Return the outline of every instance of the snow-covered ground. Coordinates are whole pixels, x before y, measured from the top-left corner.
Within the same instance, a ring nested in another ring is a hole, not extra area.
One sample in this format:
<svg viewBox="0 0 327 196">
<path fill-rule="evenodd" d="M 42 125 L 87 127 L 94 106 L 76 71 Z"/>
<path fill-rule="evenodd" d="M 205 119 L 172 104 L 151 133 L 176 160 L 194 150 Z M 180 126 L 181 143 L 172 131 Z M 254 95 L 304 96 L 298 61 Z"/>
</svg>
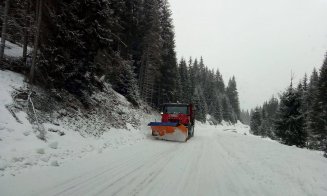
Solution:
<svg viewBox="0 0 327 196">
<path fill-rule="evenodd" d="M 6 56 L 15 58 L 22 57 L 23 53 L 23 49 L 22 47 L 7 40 L 6 40 L 5 44 L 5 48 L 4 53 Z M 27 48 L 28 54 L 31 50 L 31 48 L 29 47 Z M 0 43 L 1 41 L 1 36 L 0 38 Z"/>
<path fill-rule="evenodd" d="M 221 125 L 213 125 L 196 123 L 195 136 L 185 143 L 156 140 L 151 137 L 150 130 L 146 125 L 149 121 L 159 120 L 158 116 L 138 114 L 141 121 L 139 128 L 128 124 L 126 129 L 108 129 L 100 138 L 90 137 L 82 137 L 80 132 L 68 129 L 64 124 L 55 125 L 50 123 L 43 124 L 47 133 L 47 142 L 37 139 L 35 130 L 27 119 L 27 114 L 21 111 L 16 114 L 16 118 L 10 113 L 7 107 L 13 102 L 11 92 L 24 86 L 23 77 L 16 73 L 5 71 L 0 71 L 0 195 L 122 195 L 261 195 L 327 195 L 327 159 L 323 157 L 321 152 L 283 145 L 273 141 L 254 136 L 249 133 L 249 127 L 240 123 L 232 126 L 225 122 Z M 121 109 L 136 112 L 126 106 Z M 122 96 L 118 96 L 121 102 L 126 101 Z"/>
<path fill-rule="evenodd" d="M 171 142 L 156 140 L 149 138 L 133 145 L 100 153 L 95 153 L 81 159 L 69 161 L 59 167 L 31 168 L 16 176 L 6 175 L 0 179 L 0 195 L 135 195 L 261 195 L 327 195 L 327 159 L 323 158 L 319 152 L 282 145 L 276 142 L 270 142 L 254 136 L 237 133 L 239 129 L 244 129 L 244 125 L 233 126 L 236 132 L 226 130 L 227 126 L 220 126 L 196 125 L 195 137 L 185 143 Z"/>
</svg>

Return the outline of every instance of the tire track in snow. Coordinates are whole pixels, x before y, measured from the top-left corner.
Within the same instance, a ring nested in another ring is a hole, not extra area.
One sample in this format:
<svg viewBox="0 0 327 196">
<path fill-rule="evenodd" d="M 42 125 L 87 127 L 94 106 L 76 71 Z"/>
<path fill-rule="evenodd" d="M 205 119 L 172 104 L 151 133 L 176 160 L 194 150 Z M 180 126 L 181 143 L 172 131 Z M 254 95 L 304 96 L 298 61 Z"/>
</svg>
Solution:
<svg viewBox="0 0 327 196">
<path fill-rule="evenodd" d="M 133 158 L 125 160 L 118 160 L 117 165 L 113 165 L 105 166 L 105 169 L 100 171 L 95 174 L 89 171 L 90 176 L 86 175 L 82 175 L 65 184 L 61 183 L 64 186 L 55 186 L 52 195 L 47 191 L 38 195 L 50 195 L 54 196 L 61 195 L 77 195 L 74 193 L 79 193 L 84 194 L 95 188 L 100 186 L 106 182 L 109 178 L 113 179 L 116 177 L 121 178 L 120 175 L 130 168 L 135 168 L 129 173 L 132 173 L 143 166 L 141 165 L 144 164 L 144 160 L 140 159 L 140 154 L 134 154 Z M 154 160 L 160 159 L 163 155 L 173 151 L 177 147 L 174 147 L 180 144 L 176 144 L 161 152 L 156 153 L 152 156 L 146 157 L 146 159 L 156 161 Z M 139 165 L 136 169 L 135 166 Z"/>
<path fill-rule="evenodd" d="M 285 185 L 288 187 L 287 194 L 291 193 L 293 195 L 298 195 L 301 193 L 307 195 L 311 195 L 311 192 L 305 189 L 298 178 L 295 177 L 294 169 L 293 167 L 286 170 L 279 168 L 276 170 L 275 162 L 272 163 L 265 160 L 266 156 L 262 157 L 262 154 L 257 154 L 254 156 L 243 156 L 247 154 L 244 148 L 248 148 L 243 143 L 245 142 L 241 135 L 224 135 L 217 143 L 221 146 L 230 158 L 225 161 L 229 161 L 233 160 L 234 164 L 238 166 L 237 170 L 238 172 L 238 176 L 251 176 L 251 180 L 258 185 L 253 184 L 252 193 L 248 195 L 259 195 L 263 193 L 265 195 L 276 195 L 272 193 L 274 189 L 281 190 Z M 228 143 L 229 139 L 227 139 L 232 136 L 236 143 Z M 267 149 L 257 149 L 257 151 L 250 151 L 253 152 L 259 152 L 263 153 Z M 265 142 L 262 140 L 258 140 L 258 142 Z M 289 167 L 287 163 L 285 167 Z M 254 160 L 253 157 L 257 157 Z M 248 149 L 249 151 L 252 149 Z M 239 174 L 244 173 L 241 175 Z"/>
<path fill-rule="evenodd" d="M 197 177 L 199 174 L 199 168 L 201 167 L 200 162 L 201 158 L 202 160 L 204 146 L 204 142 L 199 141 L 197 140 L 193 140 L 194 144 L 192 149 L 191 152 L 192 152 L 190 156 L 191 156 L 192 159 L 188 162 L 188 171 L 183 180 L 184 184 L 183 187 L 183 192 L 193 189 L 197 189 L 197 184 L 199 183 L 194 183 L 197 181 Z M 186 182 L 190 181 L 188 180 L 193 180 L 193 183 L 185 183 Z"/>
<path fill-rule="evenodd" d="M 89 182 L 97 183 L 97 180 L 99 180 L 99 178 L 109 172 L 116 170 L 120 171 L 123 168 L 129 165 L 130 164 L 129 161 L 127 161 L 125 162 L 116 166 L 112 167 L 109 168 L 105 167 L 106 169 L 99 172 L 95 172 L 97 173 L 95 175 L 93 171 L 87 173 L 89 174 L 84 174 L 72 179 L 73 180 L 67 181 L 65 182 L 67 183 L 62 183 L 59 185 L 55 186 L 55 189 L 53 190 L 57 190 L 57 189 L 61 190 L 60 192 L 51 195 L 54 195 L 52 196 L 62 195 L 67 192 L 73 189 L 77 189 L 81 186 L 84 186 L 85 184 L 89 184 L 87 185 L 90 186 Z M 65 188 L 62 190 L 63 186 L 68 188 Z M 132 160 L 134 159 L 129 159 Z"/>
<path fill-rule="evenodd" d="M 113 167 L 108 169 L 108 166 L 103 166 L 100 168 L 96 168 L 86 172 L 82 174 L 64 181 L 63 182 L 56 185 L 57 186 L 52 187 L 52 189 L 63 188 L 64 186 L 68 186 L 69 187 L 64 190 L 67 190 L 75 186 L 77 186 L 87 182 L 95 178 L 96 178 L 104 173 L 117 168 L 121 168 L 119 167 L 122 166 L 121 162 L 116 162 L 114 166 Z M 126 161 L 125 164 L 129 162 L 131 160 L 138 159 L 138 155 L 135 154 L 132 158 L 129 159 L 129 161 Z"/>
<path fill-rule="evenodd" d="M 135 173 L 134 176 L 127 184 L 132 184 L 130 183 L 134 182 L 137 178 L 138 182 L 132 186 L 134 187 L 132 191 L 128 191 L 130 192 L 126 195 L 138 195 L 146 186 L 150 186 L 153 181 L 165 168 L 170 161 L 175 157 L 177 153 L 179 152 L 174 150 L 174 152 L 169 154 L 166 156 L 162 157 L 163 160 L 158 160 L 154 162 L 149 163 L 150 167 L 148 168 L 144 167 L 141 169 L 144 169 L 138 172 L 143 174 L 142 180 L 140 180 L 141 176 L 136 175 Z M 123 185 L 119 190 L 112 194 L 113 196 L 116 195 L 122 191 Z M 180 145 L 179 148 L 181 147 Z"/>
<path fill-rule="evenodd" d="M 144 175 L 144 173 L 145 171 L 147 176 L 149 172 L 149 168 L 152 168 L 150 167 L 156 164 L 154 163 L 160 162 L 159 165 L 163 165 L 161 161 L 166 159 L 168 157 L 166 156 L 170 157 L 174 156 L 171 154 L 176 154 L 176 151 L 170 149 L 170 150 L 165 151 L 156 156 L 156 158 L 154 159 L 147 160 L 147 162 L 143 163 L 143 164 L 124 175 L 120 177 L 115 181 L 107 185 L 99 191 L 94 194 L 96 195 L 100 195 L 110 188 L 115 186 L 115 185 L 119 186 L 117 190 L 111 193 L 110 195 L 117 195 L 124 187 L 125 189 L 126 184 L 129 184 L 129 187 L 131 187 L 133 182 L 137 179 L 138 179 L 141 177 L 137 175 L 140 173 Z M 125 183 L 119 184 L 121 181 L 126 180 L 127 178 L 127 182 Z M 171 159 L 168 159 L 168 160 L 169 161 Z M 134 175 L 133 176 L 133 177 L 130 176 Z"/>
<path fill-rule="evenodd" d="M 238 153 L 242 152 L 240 146 L 239 148 L 238 143 L 229 143 L 224 139 L 229 136 L 224 135 L 224 137 L 217 137 L 215 140 L 216 148 L 220 155 L 224 156 L 224 161 L 222 162 L 224 169 L 230 171 L 232 175 L 228 174 L 228 179 L 229 185 L 231 192 L 234 192 L 234 195 L 250 195 L 248 196 L 257 195 L 269 195 L 269 193 L 258 185 L 262 182 L 256 180 L 257 171 L 252 167 L 248 165 L 246 159 L 241 160 Z M 234 138 L 239 137 L 233 134 L 232 137 Z M 238 151 L 236 153 L 233 151 Z M 255 189 L 252 188 L 255 187 Z"/>
</svg>

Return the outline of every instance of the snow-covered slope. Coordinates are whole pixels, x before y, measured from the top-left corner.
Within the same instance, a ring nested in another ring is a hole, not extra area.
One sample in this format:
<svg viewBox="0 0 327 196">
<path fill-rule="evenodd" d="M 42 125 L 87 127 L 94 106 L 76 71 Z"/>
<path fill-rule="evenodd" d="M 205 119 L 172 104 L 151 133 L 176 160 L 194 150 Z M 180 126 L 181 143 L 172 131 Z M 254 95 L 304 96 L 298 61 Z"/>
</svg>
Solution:
<svg viewBox="0 0 327 196">
<path fill-rule="evenodd" d="M 9 71 L 0 71 L 0 177 L 10 175 L 16 175 L 31 168 L 46 166 L 58 166 L 69 160 L 79 159 L 90 154 L 99 154 L 106 150 L 119 148 L 139 142 L 147 137 L 146 133 L 142 131 L 146 126 L 147 122 L 156 118 L 156 114 L 145 114 L 141 111 L 130 108 L 130 105 L 124 97 L 117 94 L 117 104 L 120 104 L 116 108 L 112 108 L 112 113 L 119 112 L 128 114 L 134 118 L 139 117 L 138 127 L 128 123 L 121 128 L 107 127 L 106 125 L 115 124 L 95 118 L 96 114 L 88 114 L 88 118 L 84 118 L 77 115 L 75 116 L 64 110 L 67 115 L 61 118 L 56 119 L 55 123 L 41 123 L 41 128 L 44 126 L 46 141 L 39 140 L 38 136 L 37 126 L 30 123 L 27 113 L 17 104 L 14 103 L 21 99 L 13 100 L 12 93 L 18 89 L 26 89 L 26 84 L 22 75 Z M 90 133 L 98 133 L 100 129 L 105 131 L 99 138 L 85 134 L 89 128 Z M 50 115 L 36 109 L 37 114 L 40 121 L 41 115 Z M 31 108 L 31 103 L 27 101 L 22 101 L 28 104 Z M 130 122 L 126 118 L 126 122 Z"/>
<path fill-rule="evenodd" d="M 7 40 L 6 39 L 5 46 L 4 54 L 9 57 L 13 57 L 15 58 L 22 57 L 23 53 L 23 49 L 22 47 Z M 28 54 L 31 50 L 31 48 L 29 47 L 27 48 Z M 1 36 L 0 38 L 0 43 L 1 41 Z"/>
</svg>

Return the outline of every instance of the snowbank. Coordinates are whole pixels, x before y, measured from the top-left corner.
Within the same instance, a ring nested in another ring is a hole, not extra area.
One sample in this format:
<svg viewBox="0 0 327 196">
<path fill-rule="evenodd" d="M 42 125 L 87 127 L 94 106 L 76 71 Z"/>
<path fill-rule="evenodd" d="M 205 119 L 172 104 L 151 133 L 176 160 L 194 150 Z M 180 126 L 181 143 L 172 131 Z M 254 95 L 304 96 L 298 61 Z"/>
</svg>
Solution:
<svg viewBox="0 0 327 196">
<path fill-rule="evenodd" d="M 131 106 L 124 97 L 118 95 L 117 108 L 111 112 L 118 112 L 118 107 L 120 113 L 124 113 L 139 119 L 139 126 L 137 126 L 127 123 L 125 128 L 115 128 L 102 125 L 109 122 L 103 122 L 102 119 L 92 119 L 91 121 L 86 118 L 78 118 L 77 116 L 60 118 L 52 123 L 41 123 L 46 133 L 46 141 L 39 140 L 38 136 L 37 126 L 30 123 L 29 118 L 26 112 L 18 107 L 12 97 L 14 91 L 18 89 L 25 89 L 27 84 L 24 81 L 24 76 L 10 71 L 0 71 L 0 176 L 9 175 L 15 175 L 28 168 L 44 166 L 59 166 L 67 161 L 81 158 L 96 153 L 101 153 L 107 150 L 116 149 L 134 144 L 145 139 L 150 132 L 148 127 L 146 126 L 148 122 L 158 118 L 157 114 L 145 114 L 141 111 L 129 108 Z M 83 134 L 84 132 L 79 129 L 105 129 L 104 133 L 99 137 L 93 137 Z M 95 117 L 88 113 L 89 118 Z M 39 116 L 41 111 L 36 111 Z"/>
<path fill-rule="evenodd" d="M 198 121 L 196 121 L 196 124 L 201 126 L 201 128 L 208 128 L 212 129 L 214 127 L 217 129 L 224 131 L 228 131 L 230 132 L 237 133 L 245 135 L 250 135 L 250 128 L 249 126 L 244 124 L 239 121 L 238 120 L 236 124 L 232 124 L 223 120 L 220 124 L 215 125 L 214 120 L 211 115 L 207 114 L 206 117 L 206 123 L 202 123 Z"/>
</svg>

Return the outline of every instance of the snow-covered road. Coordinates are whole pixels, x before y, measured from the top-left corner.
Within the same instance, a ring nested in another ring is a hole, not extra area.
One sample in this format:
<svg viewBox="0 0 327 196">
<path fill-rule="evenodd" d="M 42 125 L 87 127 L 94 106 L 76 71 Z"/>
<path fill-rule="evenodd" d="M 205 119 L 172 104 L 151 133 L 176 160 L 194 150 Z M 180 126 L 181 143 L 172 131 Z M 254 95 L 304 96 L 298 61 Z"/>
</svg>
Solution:
<svg viewBox="0 0 327 196">
<path fill-rule="evenodd" d="M 234 132 L 230 130 L 226 130 L 222 127 L 203 126 L 197 128 L 195 137 L 185 143 L 161 141 L 149 138 L 134 145 L 98 154 L 93 154 L 82 159 L 68 162 L 58 167 L 45 167 L 32 169 L 16 176 L 5 176 L 0 179 L 0 195 L 122 195 L 244 195 L 327 195 L 327 159 L 323 158 L 319 152 L 282 145 L 276 142 L 249 135 Z"/>
</svg>

